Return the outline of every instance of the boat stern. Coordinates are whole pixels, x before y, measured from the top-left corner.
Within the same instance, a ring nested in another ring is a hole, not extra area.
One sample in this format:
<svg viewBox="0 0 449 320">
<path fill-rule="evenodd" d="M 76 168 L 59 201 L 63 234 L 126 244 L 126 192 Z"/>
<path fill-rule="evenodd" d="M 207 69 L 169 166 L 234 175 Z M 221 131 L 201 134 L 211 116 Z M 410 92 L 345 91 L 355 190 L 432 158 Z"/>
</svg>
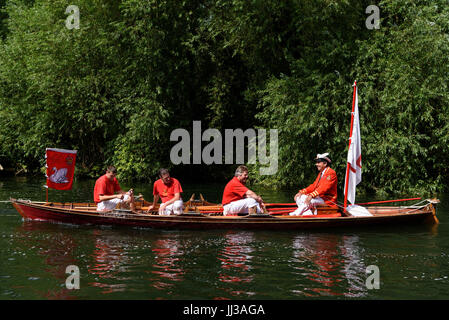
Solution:
<svg viewBox="0 0 449 320">
<path fill-rule="evenodd" d="M 22 208 L 23 207 L 19 205 L 16 199 L 10 198 L 10 201 L 13 206 L 19 213 L 22 217 L 26 218 L 27 216 L 25 212 Z"/>
<path fill-rule="evenodd" d="M 432 215 L 428 218 L 428 222 L 431 224 L 439 224 L 439 221 L 436 215 L 436 207 L 438 203 L 440 203 L 441 202 L 437 199 L 436 198 L 432 199 L 428 199 L 429 205 L 432 212 Z"/>
</svg>

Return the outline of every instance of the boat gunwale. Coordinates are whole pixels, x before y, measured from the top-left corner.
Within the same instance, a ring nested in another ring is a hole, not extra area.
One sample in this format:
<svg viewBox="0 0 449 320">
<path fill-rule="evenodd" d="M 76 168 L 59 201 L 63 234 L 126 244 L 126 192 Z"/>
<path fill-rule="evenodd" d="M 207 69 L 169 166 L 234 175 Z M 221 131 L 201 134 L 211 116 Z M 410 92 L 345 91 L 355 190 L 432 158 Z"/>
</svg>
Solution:
<svg viewBox="0 0 449 320">
<path fill-rule="evenodd" d="M 263 215 L 245 216 L 233 216 L 193 214 L 163 216 L 161 215 L 150 215 L 146 214 L 122 212 L 117 214 L 112 212 L 101 212 L 90 210 L 86 210 L 45 205 L 47 202 L 35 202 L 30 200 L 16 199 L 11 198 L 10 201 L 17 204 L 50 211 L 55 213 L 71 215 L 71 216 L 101 218 L 105 220 L 118 219 L 141 221 L 168 222 L 194 223 L 210 221 L 212 223 L 233 223 L 237 222 L 242 223 L 275 223 L 312 222 L 319 222 L 343 220 L 356 220 L 360 221 L 365 220 L 376 220 L 408 216 L 429 215 L 433 213 L 432 207 L 435 207 L 431 202 L 422 207 L 418 208 L 401 206 L 402 207 L 387 206 L 379 207 L 371 206 L 371 208 L 392 210 L 397 209 L 409 209 L 414 212 L 384 213 L 386 214 L 378 213 L 371 216 L 352 216 L 326 217 L 326 215 L 314 216 L 302 216 L 302 217 L 283 215 L 271 215 L 268 217 Z M 65 205 L 65 203 L 59 203 L 57 204 Z"/>
</svg>

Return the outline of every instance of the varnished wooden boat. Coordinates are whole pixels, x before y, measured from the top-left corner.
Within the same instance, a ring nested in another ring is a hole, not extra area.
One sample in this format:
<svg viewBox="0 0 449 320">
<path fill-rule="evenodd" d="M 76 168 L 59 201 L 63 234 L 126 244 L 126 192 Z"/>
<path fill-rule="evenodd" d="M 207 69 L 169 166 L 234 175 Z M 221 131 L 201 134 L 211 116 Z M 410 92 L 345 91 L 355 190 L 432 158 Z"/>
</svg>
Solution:
<svg viewBox="0 0 449 320">
<path fill-rule="evenodd" d="M 240 216 L 223 216 L 221 205 L 207 202 L 203 199 L 193 201 L 193 197 L 185 205 L 184 214 L 167 216 L 157 215 L 157 211 L 148 214 L 146 211 L 150 203 L 142 199 L 136 201 L 136 211 L 118 209 L 108 212 L 97 212 L 95 203 L 68 203 L 36 202 L 28 200 L 9 199 L 13 205 L 24 219 L 36 220 L 75 224 L 107 225 L 128 226 L 146 228 L 173 229 L 261 229 L 284 230 L 298 230 L 314 228 L 324 228 L 371 225 L 388 225 L 410 223 L 439 223 L 436 214 L 436 206 L 437 200 L 426 200 L 421 205 L 405 206 L 373 206 L 365 208 L 373 215 L 360 217 L 351 216 L 339 208 L 324 206 L 318 208 L 318 214 L 314 216 L 289 216 L 288 212 L 294 211 L 294 206 L 290 204 L 267 204 L 268 213 Z"/>
</svg>

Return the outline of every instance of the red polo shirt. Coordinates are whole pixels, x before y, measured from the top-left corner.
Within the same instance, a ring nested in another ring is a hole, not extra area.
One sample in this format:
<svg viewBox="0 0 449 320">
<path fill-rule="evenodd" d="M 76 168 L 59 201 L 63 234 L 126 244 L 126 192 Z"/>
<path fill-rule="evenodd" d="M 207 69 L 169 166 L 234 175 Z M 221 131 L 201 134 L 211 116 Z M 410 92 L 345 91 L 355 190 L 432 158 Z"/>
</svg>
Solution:
<svg viewBox="0 0 449 320">
<path fill-rule="evenodd" d="M 97 179 L 97 180 L 95 184 L 94 191 L 94 200 L 97 204 L 98 203 L 100 202 L 99 195 L 114 195 L 114 193 L 121 190 L 121 188 L 119 184 L 117 179 L 114 177 L 113 181 L 109 180 L 106 175 L 104 175 Z"/>
<path fill-rule="evenodd" d="M 237 177 L 234 177 L 225 187 L 223 194 L 222 205 L 225 205 L 238 200 L 244 199 L 244 196 L 249 189 L 242 183 L 238 179 Z"/>
<path fill-rule="evenodd" d="M 162 203 L 164 203 L 170 200 L 174 197 L 176 193 L 182 193 L 183 191 L 181 186 L 178 180 L 172 177 L 171 176 L 171 180 L 169 184 L 167 186 L 162 180 L 162 179 L 157 180 L 154 184 L 153 193 L 154 196 L 159 195 L 161 199 Z"/>
</svg>

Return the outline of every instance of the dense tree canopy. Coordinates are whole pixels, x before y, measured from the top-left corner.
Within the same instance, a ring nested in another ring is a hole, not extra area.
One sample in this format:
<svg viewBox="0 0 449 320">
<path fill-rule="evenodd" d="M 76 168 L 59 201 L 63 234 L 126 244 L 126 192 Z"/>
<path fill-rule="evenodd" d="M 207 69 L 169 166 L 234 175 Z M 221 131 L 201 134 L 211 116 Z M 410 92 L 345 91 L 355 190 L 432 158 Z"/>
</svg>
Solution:
<svg viewBox="0 0 449 320">
<path fill-rule="evenodd" d="M 321 0 L 78 0 L 70 3 L 62 0 L 0 0 L 0 163 L 5 167 L 31 172 L 42 170 L 45 147 L 78 149 L 78 175 L 97 176 L 107 164 L 115 163 L 122 179 L 151 180 L 159 166 L 171 167 L 181 176 L 204 180 L 228 177 L 235 165 L 174 165 L 170 163 L 170 150 L 176 142 L 170 141 L 170 134 L 176 127 L 192 131 L 192 121 L 201 120 L 203 129 L 250 128 L 277 129 L 279 134 L 279 168 L 275 175 L 259 175 L 260 164 L 252 165 L 251 170 L 257 183 L 280 187 L 297 187 L 310 183 L 315 174 L 312 158 L 318 153 L 329 152 L 340 180 L 344 178 L 352 97 L 352 82 L 358 80 L 363 162 L 361 190 L 390 193 L 415 191 L 431 193 L 448 189 L 449 173 L 444 160 L 448 157 L 449 121 L 448 59 L 449 55 L 449 8 L 446 0 L 386 0 L 375 3 L 380 9 L 380 29 L 368 29 L 365 23 L 370 14 L 364 11 L 373 1 L 347 0 L 337 1 Z M 80 11 L 80 29 L 68 29 L 66 8 L 71 4 L 78 6 Z"/>
</svg>

